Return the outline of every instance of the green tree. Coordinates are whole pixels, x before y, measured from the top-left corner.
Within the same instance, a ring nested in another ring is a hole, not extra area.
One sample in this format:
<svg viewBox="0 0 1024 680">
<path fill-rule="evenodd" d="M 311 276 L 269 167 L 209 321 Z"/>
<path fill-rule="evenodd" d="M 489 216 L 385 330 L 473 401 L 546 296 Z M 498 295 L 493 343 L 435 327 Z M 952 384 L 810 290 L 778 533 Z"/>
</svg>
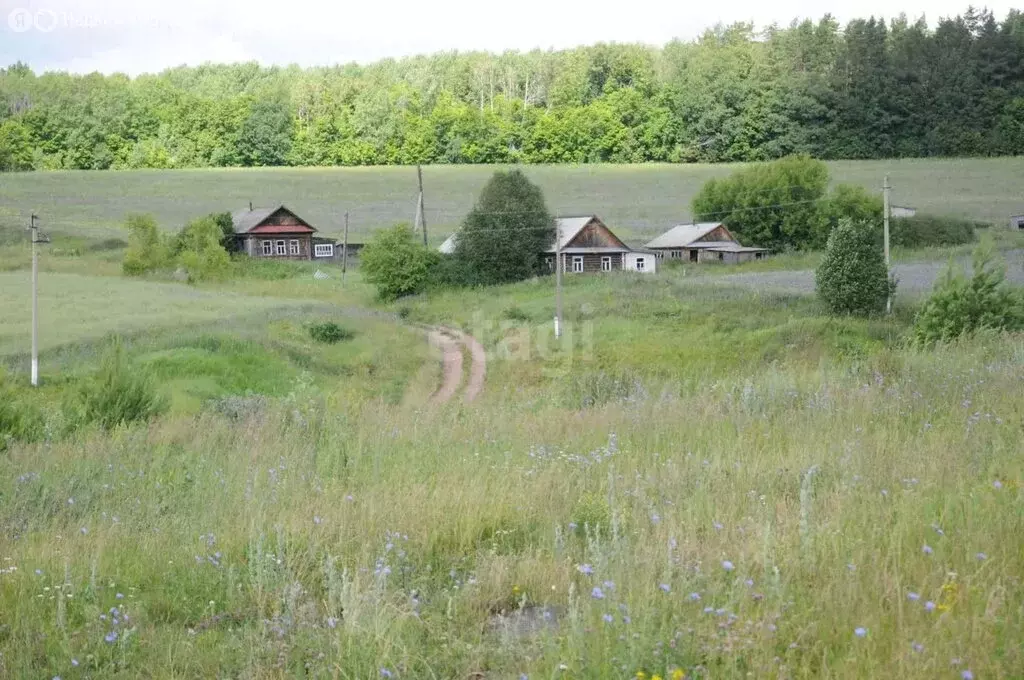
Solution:
<svg viewBox="0 0 1024 680">
<path fill-rule="evenodd" d="M 138 276 L 167 267 L 169 262 L 169 249 L 159 231 L 155 218 L 150 215 L 135 214 L 127 216 L 126 227 L 129 233 L 128 244 L 123 260 L 122 268 L 125 274 L 133 276 Z"/>
<path fill-rule="evenodd" d="M 699 221 L 723 222 L 746 244 L 777 250 L 812 248 L 825 230 L 825 217 L 820 204 L 826 193 L 829 179 L 827 167 L 821 162 L 802 156 L 796 156 L 757 165 L 737 171 L 729 177 L 709 181 L 693 199 L 693 211 Z"/>
<path fill-rule="evenodd" d="M 33 151 L 28 128 L 14 119 L 0 122 L 0 172 L 7 171 L 21 171 L 33 169 Z"/>
<path fill-rule="evenodd" d="M 365 279 L 376 287 L 380 298 L 386 301 L 392 301 L 401 297 L 422 292 L 430 280 L 439 258 L 438 253 L 425 247 L 408 224 L 400 224 L 380 231 L 366 244 L 360 254 L 360 266 Z"/>
<path fill-rule="evenodd" d="M 895 289 L 895 281 L 890 279 L 877 233 L 873 226 L 844 221 L 834 229 L 829 237 L 825 255 L 816 272 L 816 285 L 818 296 L 832 314 L 867 316 L 885 310 L 887 298 Z"/>
<path fill-rule="evenodd" d="M 1024 289 L 1011 287 L 1005 281 L 1005 263 L 995 260 L 991 244 L 983 243 L 973 253 L 973 275 L 969 278 L 951 262 L 937 283 L 931 295 L 915 318 L 913 336 L 915 344 L 922 346 L 955 339 L 982 329 L 1001 331 L 1024 331 Z"/>
<path fill-rule="evenodd" d="M 293 138 L 293 126 L 291 114 L 286 104 L 270 100 L 259 100 L 252 105 L 249 115 L 242 124 L 237 145 L 239 156 L 244 164 L 250 166 L 272 166 L 283 165 L 290 154 Z"/>
<path fill-rule="evenodd" d="M 856 224 L 865 224 L 877 229 L 882 229 L 884 207 L 882 197 L 871 193 L 859 186 L 841 184 L 836 186 L 822 206 L 824 217 L 817 225 L 822 228 L 813 236 L 812 245 L 816 248 L 825 248 L 829 235 L 843 220 L 848 220 Z"/>
<path fill-rule="evenodd" d="M 541 190 L 518 169 L 505 172 L 496 172 L 483 190 L 476 204 L 464 221 L 456 241 L 455 256 L 464 262 L 473 275 L 474 283 L 487 285 L 518 281 L 541 273 L 541 254 L 555 242 L 554 219 L 548 210 Z"/>
<path fill-rule="evenodd" d="M 228 272 L 230 265 L 230 258 L 222 243 L 224 232 L 215 215 L 209 216 L 190 222 L 179 234 L 177 240 L 178 261 L 187 270 L 190 282 L 223 278 Z"/>
</svg>

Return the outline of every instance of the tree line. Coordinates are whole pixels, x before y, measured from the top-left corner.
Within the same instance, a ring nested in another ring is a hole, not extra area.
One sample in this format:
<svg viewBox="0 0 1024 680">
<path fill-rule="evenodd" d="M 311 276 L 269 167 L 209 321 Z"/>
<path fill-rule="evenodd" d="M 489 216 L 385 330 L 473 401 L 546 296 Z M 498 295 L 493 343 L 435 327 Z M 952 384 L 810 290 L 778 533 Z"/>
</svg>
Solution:
<svg viewBox="0 0 1024 680">
<path fill-rule="evenodd" d="M 723 162 L 768 160 L 798 153 L 821 158 L 870 158 L 1024 154 L 1024 14 L 1013 9 L 1000 22 L 990 11 L 969 9 L 960 16 L 940 20 L 933 29 L 923 20 L 862 18 L 841 26 L 830 16 L 757 31 L 749 23 L 714 27 L 692 42 L 675 40 L 659 48 L 634 44 L 601 44 L 560 51 L 448 53 L 329 67 L 261 67 L 254 63 L 176 68 L 132 79 L 122 75 L 35 74 L 23 63 L 0 70 L 0 170 L 447 163 Z"/>
</svg>

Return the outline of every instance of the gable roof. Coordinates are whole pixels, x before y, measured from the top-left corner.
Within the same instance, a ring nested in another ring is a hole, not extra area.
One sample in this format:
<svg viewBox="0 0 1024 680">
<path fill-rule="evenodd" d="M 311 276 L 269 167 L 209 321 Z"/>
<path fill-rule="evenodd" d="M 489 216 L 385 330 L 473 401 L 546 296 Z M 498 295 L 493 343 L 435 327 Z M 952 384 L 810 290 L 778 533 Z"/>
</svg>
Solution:
<svg viewBox="0 0 1024 680">
<path fill-rule="evenodd" d="M 679 225 L 674 227 L 660 236 L 645 244 L 644 248 L 663 248 L 686 247 L 720 227 L 725 227 L 719 222 L 703 223 L 685 225 Z"/>
<path fill-rule="evenodd" d="M 456 242 L 457 232 L 450 235 L 441 245 L 438 249 L 442 254 L 453 254 L 456 246 Z"/>
<path fill-rule="evenodd" d="M 297 220 L 301 224 L 316 232 L 315 228 L 300 217 L 294 212 L 282 204 L 269 208 L 260 208 L 236 211 L 231 214 L 235 233 L 242 234 L 250 231 L 259 226 L 274 214 L 282 210 L 288 213 Z"/>
<path fill-rule="evenodd" d="M 556 227 L 556 241 L 552 243 L 546 252 L 555 252 L 559 246 L 564 250 L 590 223 L 595 221 L 606 229 L 617 241 L 621 242 L 596 215 L 583 216 L 561 217 L 555 219 Z M 438 251 L 444 254 L 453 254 L 456 247 L 458 232 L 454 232 L 439 246 Z M 622 248 L 611 247 L 606 249 L 618 252 L 631 250 L 624 243 Z"/>
</svg>

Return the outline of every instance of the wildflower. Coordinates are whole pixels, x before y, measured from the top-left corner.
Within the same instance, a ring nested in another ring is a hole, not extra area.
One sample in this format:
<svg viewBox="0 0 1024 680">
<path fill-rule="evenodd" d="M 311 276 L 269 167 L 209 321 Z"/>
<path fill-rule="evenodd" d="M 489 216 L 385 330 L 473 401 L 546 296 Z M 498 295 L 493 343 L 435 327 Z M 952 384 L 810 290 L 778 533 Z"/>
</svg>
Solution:
<svg viewBox="0 0 1024 680">
<path fill-rule="evenodd" d="M 521 673 L 519 677 L 519 680 L 528 680 L 528 675 L 524 673 Z"/>
<path fill-rule="evenodd" d="M 974 677 L 972 671 L 966 668 L 961 674 L 962 680 L 974 680 Z"/>
<path fill-rule="evenodd" d="M 689 594 L 689 599 L 696 602 L 701 600 L 701 596 L 698 592 L 693 592 Z"/>
<path fill-rule="evenodd" d="M 726 560 L 722 562 L 722 568 L 726 571 L 728 572 L 734 570 L 734 566 L 732 562 L 728 560 Z"/>
<path fill-rule="evenodd" d="M 575 531 L 578 527 L 577 523 L 573 522 L 568 523 L 568 527 L 571 531 Z"/>
<path fill-rule="evenodd" d="M 866 629 L 862 627 L 859 627 L 855 629 L 854 634 L 858 637 L 862 638 L 866 637 L 867 633 Z"/>
<path fill-rule="evenodd" d="M 316 525 L 320 525 L 323 521 L 321 517 L 317 515 L 315 515 L 313 519 L 314 524 Z"/>
<path fill-rule="evenodd" d="M 929 545 L 925 544 L 924 546 L 923 544 L 922 552 L 927 555 L 931 555 L 933 554 L 933 550 Z"/>
<path fill-rule="evenodd" d="M 993 482 L 993 487 L 998 490 L 1002 488 L 1003 486 L 1002 482 L 998 479 Z"/>
<path fill-rule="evenodd" d="M 663 677 L 658 674 L 655 674 L 651 676 L 651 680 L 664 680 L 661 678 Z"/>
<path fill-rule="evenodd" d="M 918 601 L 920 597 L 919 593 L 913 592 L 908 592 L 907 596 L 909 600 L 914 601 Z"/>
<path fill-rule="evenodd" d="M 745 585 L 749 586 L 747 587 L 752 587 L 754 586 L 754 582 L 753 580 L 748 578 L 745 582 Z"/>
<path fill-rule="evenodd" d="M 600 587 L 594 587 L 591 592 L 592 598 L 597 599 L 604 599 L 605 595 L 603 591 Z"/>
<path fill-rule="evenodd" d="M 713 524 L 713 528 L 717 531 L 719 531 L 723 529 L 723 525 L 716 521 Z"/>
<path fill-rule="evenodd" d="M 938 535 L 943 536 L 945 535 L 943 530 L 937 525 L 933 523 L 932 527 L 933 529 Z"/>
<path fill-rule="evenodd" d="M 647 676 L 645 672 L 641 671 L 637 671 L 636 675 L 635 676 L 636 680 L 646 680 Z"/>
<path fill-rule="evenodd" d="M 381 667 L 380 672 L 381 677 L 386 678 L 390 678 L 394 677 L 392 672 L 388 669 L 386 668 L 382 668 Z"/>
<path fill-rule="evenodd" d="M 80 532 L 82 535 L 86 535 L 88 533 L 88 529 L 86 527 L 82 527 L 80 530 Z"/>
<path fill-rule="evenodd" d="M 628 624 L 626 625 L 631 624 L 631 617 L 627 615 L 623 615 L 623 623 Z"/>
<path fill-rule="evenodd" d="M 936 604 L 932 601 L 927 601 L 924 606 L 925 610 L 929 612 L 931 612 L 935 610 L 936 606 Z"/>
<path fill-rule="evenodd" d="M 71 664 L 74 668 L 75 667 L 79 666 L 79 662 L 77 659 L 73 658 L 71 660 Z"/>
<path fill-rule="evenodd" d="M 668 593 L 671 591 L 671 587 L 668 583 L 663 583 L 659 585 L 659 587 L 663 592 Z"/>
<path fill-rule="evenodd" d="M 987 555 L 983 552 L 978 552 L 980 553 L 977 553 L 976 557 L 979 561 L 983 561 L 987 559 Z"/>
<path fill-rule="evenodd" d="M 41 569 L 37 569 L 36 568 L 35 573 L 37 576 L 41 576 L 43 575 L 43 571 Z"/>
<path fill-rule="evenodd" d="M 577 567 L 577 570 L 581 573 L 585 575 L 592 575 L 594 570 L 590 564 L 582 564 Z"/>
<path fill-rule="evenodd" d="M 602 618 L 605 622 L 609 624 L 613 622 L 613 616 L 609 613 L 607 613 L 602 616 Z"/>
<path fill-rule="evenodd" d="M 118 634 L 116 631 L 112 631 L 105 635 L 104 640 L 108 643 L 114 643 L 118 638 Z"/>
<path fill-rule="evenodd" d="M 656 525 L 660 523 L 661 518 L 660 517 L 657 513 L 655 513 L 651 515 L 650 519 L 652 523 Z"/>
<path fill-rule="evenodd" d="M 924 649 L 924 645 L 920 643 L 915 641 L 916 642 L 912 642 L 911 646 L 914 652 L 921 653 Z"/>
<path fill-rule="evenodd" d="M 681 669 L 677 668 L 672 670 L 670 678 L 673 680 L 685 680 L 685 672 Z"/>
<path fill-rule="evenodd" d="M 118 592 L 115 596 L 116 599 L 123 599 L 124 597 L 123 593 Z"/>
<path fill-rule="evenodd" d="M 704 608 L 703 612 L 706 613 L 710 613 L 714 612 L 714 608 L 710 606 L 708 606 Z"/>
<path fill-rule="evenodd" d="M 338 619 L 334 617 L 329 617 L 327 620 L 327 624 L 329 628 L 333 629 L 337 627 Z"/>
<path fill-rule="evenodd" d="M 614 582 L 610 581 L 604 581 L 602 586 L 606 589 L 610 590 L 614 590 L 615 586 Z"/>
<path fill-rule="evenodd" d="M 351 502 L 355 500 L 354 499 L 352 495 L 347 495 L 345 499 L 347 502 Z"/>
</svg>

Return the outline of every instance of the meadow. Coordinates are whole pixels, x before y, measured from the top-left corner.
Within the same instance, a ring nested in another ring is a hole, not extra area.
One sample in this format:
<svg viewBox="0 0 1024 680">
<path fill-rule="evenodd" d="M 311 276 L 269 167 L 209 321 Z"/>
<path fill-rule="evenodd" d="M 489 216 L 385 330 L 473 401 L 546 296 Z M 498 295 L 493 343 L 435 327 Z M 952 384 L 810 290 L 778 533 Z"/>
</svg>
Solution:
<svg viewBox="0 0 1024 680">
<path fill-rule="evenodd" d="M 122 237 L 125 214 L 133 212 L 153 213 L 166 230 L 178 229 L 189 220 L 207 213 L 284 203 L 309 220 L 325 234 L 341 238 L 345 212 L 349 212 L 352 241 L 364 241 L 376 228 L 414 220 L 417 195 L 416 168 L 395 166 L 364 168 L 298 168 L 150 171 L 78 171 L 11 174 L 0 176 L 0 229 L 25 227 L 32 210 L 40 215 L 45 229 L 69 236 Z M 563 215 L 597 213 L 625 239 L 639 245 L 676 224 L 690 221 L 690 199 L 708 179 L 727 175 L 738 167 L 734 164 L 708 165 L 632 165 L 523 166 L 525 173 L 543 188 L 551 211 Z M 879 193 L 885 173 L 891 175 L 894 205 L 910 205 L 924 212 L 967 217 L 1006 226 L 1010 215 L 1024 211 L 1020 188 L 1024 183 L 1024 158 L 829 161 L 833 182 L 853 183 Z M 473 205 L 482 186 L 497 167 L 456 165 L 424 167 L 426 217 L 431 241 L 438 244 L 456 228 Z"/>
</svg>

